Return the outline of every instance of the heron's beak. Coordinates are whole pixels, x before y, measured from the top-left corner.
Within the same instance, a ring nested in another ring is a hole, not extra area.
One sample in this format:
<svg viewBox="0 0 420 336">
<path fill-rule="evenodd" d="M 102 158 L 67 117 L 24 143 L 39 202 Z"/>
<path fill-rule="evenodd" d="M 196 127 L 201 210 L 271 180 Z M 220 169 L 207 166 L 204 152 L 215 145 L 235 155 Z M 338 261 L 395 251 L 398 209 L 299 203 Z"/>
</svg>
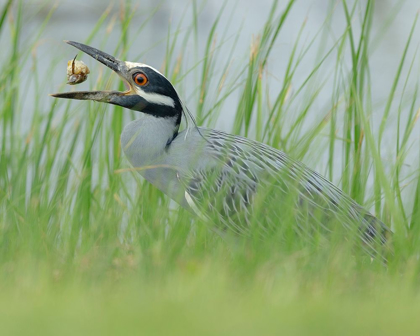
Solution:
<svg viewBox="0 0 420 336">
<path fill-rule="evenodd" d="M 128 84 L 129 90 L 125 92 L 115 91 L 79 91 L 60 93 L 51 94 L 52 97 L 61 98 L 81 100 L 90 100 L 109 103 L 126 107 L 131 108 L 133 104 L 134 93 L 132 87 L 129 83 L 128 78 L 128 69 L 125 62 L 121 61 L 106 53 L 97 49 L 77 42 L 69 41 L 64 41 L 67 43 L 84 52 L 114 71 Z"/>
</svg>

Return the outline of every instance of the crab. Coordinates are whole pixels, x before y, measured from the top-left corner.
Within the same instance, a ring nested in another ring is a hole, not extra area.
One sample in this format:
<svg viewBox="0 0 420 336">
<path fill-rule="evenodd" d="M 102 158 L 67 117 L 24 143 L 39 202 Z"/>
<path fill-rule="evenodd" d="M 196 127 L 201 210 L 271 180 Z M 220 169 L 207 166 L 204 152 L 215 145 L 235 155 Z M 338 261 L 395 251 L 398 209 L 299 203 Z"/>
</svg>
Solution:
<svg viewBox="0 0 420 336">
<path fill-rule="evenodd" d="M 76 55 L 73 60 L 68 61 L 67 70 L 67 84 L 72 85 L 74 85 L 82 83 L 87 80 L 88 75 L 90 71 L 86 64 L 82 61 L 80 61 L 76 60 L 77 55 Z"/>
</svg>

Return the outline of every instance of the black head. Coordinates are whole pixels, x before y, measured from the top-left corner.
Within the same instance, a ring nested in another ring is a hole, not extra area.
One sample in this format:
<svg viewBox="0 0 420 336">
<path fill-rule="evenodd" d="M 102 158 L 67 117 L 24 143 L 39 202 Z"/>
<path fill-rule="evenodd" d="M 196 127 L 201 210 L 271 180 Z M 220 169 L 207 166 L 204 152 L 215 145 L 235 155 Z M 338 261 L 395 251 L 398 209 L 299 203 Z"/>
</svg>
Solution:
<svg viewBox="0 0 420 336">
<path fill-rule="evenodd" d="M 145 64 L 121 61 L 95 48 L 79 43 L 71 41 L 65 41 L 69 44 L 81 50 L 113 70 L 121 77 L 128 86 L 128 90 L 124 92 L 116 91 L 82 91 L 52 94 L 53 97 L 71 99 L 99 101 L 121 106 L 133 110 L 164 118 L 177 118 L 177 124 L 180 124 L 182 113 L 182 104 L 176 91 L 167 78 L 154 68 Z"/>
</svg>

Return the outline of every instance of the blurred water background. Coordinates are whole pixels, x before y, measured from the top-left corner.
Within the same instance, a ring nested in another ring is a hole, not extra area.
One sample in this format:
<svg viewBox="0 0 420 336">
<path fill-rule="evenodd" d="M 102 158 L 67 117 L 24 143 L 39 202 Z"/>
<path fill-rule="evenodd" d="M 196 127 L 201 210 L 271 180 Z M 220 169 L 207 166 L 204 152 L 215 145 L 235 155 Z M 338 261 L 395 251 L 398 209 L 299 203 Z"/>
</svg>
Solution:
<svg viewBox="0 0 420 336">
<path fill-rule="evenodd" d="M 26 120 L 30 122 L 36 95 L 40 97 L 39 105 L 46 110 L 51 101 L 48 93 L 69 90 L 64 86 L 67 61 L 74 57 L 76 50 L 65 44 L 63 40 L 85 41 L 103 13 L 109 10 L 109 21 L 95 36 L 90 44 L 111 54 L 116 47 L 120 38 L 120 31 L 117 27 L 122 8 L 128 4 L 136 9 L 129 33 L 130 45 L 126 60 L 145 62 L 159 69 L 164 68 L 168 37 L 176 34 L 185 35 L 192 26 L 194 5 L 191 0 L 162 1 L 146 0 L 126 2 L 122 1 L 111 2 L 98 0 L 64 0 L 58 1 L 28 0 L 24 2 L 24 22 L 21 41 L 22 46 L 34 37 L 51 9 L 56 9 L 32 51 L 32 56 L 38 60 L 37 72 L 43 86 L 37 90 L 29 78 L 33 69 L 33 60 L 22 61 L 23 73 L 29 76 L 20 80 L 25 87 L 24 95 L 21 99 L 21 108 L 28 113 Z M 322 57 L 334 44 L 347 27 L 341 1 L 319 0 L 300 0 L 293 6 L 267 64 L 267 70 L 270 80 L 266 89 L 273 93 L 279 92 L 289 57 L 301 29 L 304 29 L 297 50 L 303 50 L 315 41 L 308 50 L 294 77 L 293 89 L 304 81 Z M 203 59 L 206 40 L 214 22 L 223 8 L 215 38 L 219 51 L 220 68 L 215 67 L 215 73 L 221 73 L 233 43 L 237 41 L 229 74 L 239 73 L 241 67 L 247 63 L 251 42 L 260 34 L 270 11 L 272 0 L 250 0 L 234 1 L 214 0 L 194 2 L 199 12 L 197 40 L 187 44 L 186 50 L 181 44 L 175 46 L 174 55 L 181 55 L 192 67 Z M 410 30 L 420 7 L 419 0 L 383 0 L 375 2 L 375 12 L 370 63 L 373 122 L 379 124 Z M 332 72 L 336 66 L 333 52 L 321 68 L 319 81 L 323 83 L 321 91 L 311 109 L 311 116 L 308 120 L 315 122 L 323 119 L 330 108 L 333 88 Z M 404 82 L 409 70 L 407 65 L 414 61 L 407 87 L 406 100 L 399 108 L 408 109 L 419 76 L 420 57 L 415 55 L 420 42 L 419 28 L 416 29 L 401 78 Z M 402 85 L 397 92 L 391 115 L 389 127 L 385 130 L 382 155 L 384 160 L 391 159 L 394 152 L 395 132 L 392 122 L 397 120 L 392 115 L 398 107 L 402 92 Z M 230 132 L 239 97 L 235 92 L 225 102 L 221 111 L 221 116 L 213 126 Z M 197 98 L 197 76 L 192 72 L 186 76 L 179 89 L 194 115 Z M 417 125 L 404 172 L 408 177 L 414 168 L 418 166 L 420 129 Z M 98 75 L 107 70 L 85 55 L 81 55 L 81 59 L 91 67 L 90 79 L 76 88 L 86 91 L 94 86 Z M 311 161 L 311 156 L 304 158 L 307 164 L 324 174 L 325 162 L 318 160 Z M 8 45 L 12 33 L 6 30 L 1 37 L 3 47 Z M 332 7 L 333 11 L 332 19 L 328 27 L 324 26 L 328 12 Z M 319 43 L 325 43 L 323 55 L 319 55 Z M 22 133 L 28 132 L 28 126 L 23 118 Z M 355 36 L 360 30 L 360 24 L 354 24 Z M 208 87 L 210 97 L 217 87 Z M 284 8 L 286 2 L 279 1 L 279 9 Z M 9 50 L 3 50 L 0 62 Z M 348 52 L 348 64 L 351 69 L 351 58 Z M 75 115 L 79 105 L 74 103 Z M 140 33 L 135 32 L 144 24 Z M 57 120 L 61 117 L 58 111 Z"/>
</svg>

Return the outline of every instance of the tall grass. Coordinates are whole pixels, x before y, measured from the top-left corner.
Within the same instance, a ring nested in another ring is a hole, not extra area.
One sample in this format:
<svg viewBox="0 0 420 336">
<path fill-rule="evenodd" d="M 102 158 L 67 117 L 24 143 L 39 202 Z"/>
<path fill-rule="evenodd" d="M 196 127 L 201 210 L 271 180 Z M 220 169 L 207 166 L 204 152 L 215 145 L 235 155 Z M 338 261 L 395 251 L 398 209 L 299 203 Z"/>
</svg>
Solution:
<svg viewBox="0 0 420 336">
<path fill-rule="evenodd" d="M 272 49 L 281 42 L 283 29 L 296 3 L 274 1 L 260 32 L 252 39 L 247 58 L 240 62 L 234 58 L 240 32 L 219 29 L 221 16 L 235 16 L 227 4 L 221 7 L 204 43 L 198 39 L 199 20 L 206 10 L 205 4 L 193 1 L 175 26 L 168 22 L 166 58 L 161 70 L 176 86 L 200 125 L 214 126 L 224 118 L 226 102 L 230 99 L 238 99 L 231 132 L 253 138 L 283 150 L 324 174 L 358 202 L 370 209 L 395 231 L 388 267 L 356 258 L 343 240 L 312 246 L 291 233 L 281 244 L 274 236 L 264 240 L 216 234 L 197 218 L 177 206 L 132 170 L 122 155 L 119 138 L 125 124 L 139 115 L 119 107 L 48 99 L 50 75 L 58 67 L 64 69 L 67 60 L 59 52 L 45 73 L 39 72 L 41 60 L 35 50 L 56 7 L 49 7 L 43 24 L 36 34 L 22 41 L 27 15 L 23 2 L 9 0 L 0 10 L 0 44 L 4 53 L 0 73 L 0 276 L 2 329 L 8 332 L 65 334 L 73 323 L 92 333 L 132 333 L 139 328 L 150 334 L 247 334 L 283 332 L 291 334 L 326 333 L 354 334 L 362 328 L 371 334 L 418 332 L 418 325 L 408 323 L 418 316 L 420 211 L 420 167 L 412 167 L 408 176 L 402 174 L 408 155 L 418 155 L 418 136 L 414 134 L 419 116 L 417 54 L 411 59 L 406 55 L 413 49 L 412 38 L 419 34 L 416 14 L 398 65 L 391 69 L 395 74 L 385 104 L 376 102 L 371 89 L 375 84 L 370 72 L 370 57 L 396 13 L 391 13 L 378 35 L 374 36 L 376 1 L 331 1 L 324 23 L 311 41 L 302 42 L 306 26 L 303 22 L 279 83 L 273 86 L 268 65 L 276 60 Z M 84 43 L 95 42 L 100 49 L 107 43 L 109 31 L 118 32 L 120 37 L 111 53 L 123 60 L 159 7 L 151 11 L 140 25 L 134 20 L 139 8 L 123 1 L 116 16 L 111 6 L 104 12 Z M 94 66 L 88 84 L 94 88 L 124 87 L 100 67 Z M 335 34 L 333 43 L 327 43 L 332 20 L 339 10 L 344 12 L 346 27 Z M 384 141 L 386 131 L 394 135 L 395 157 L 389 158 Z M 313 68 L 301 82 L 296 76 L 304 62 L 313 62 Z M 321 94 L 329 81 L 334 83 L 329 99 L 322 101 Z M 33 88 L 32 107 L 24 105 L 28 84 Z M 21 73 L 24 66 L 30 66 L 31 74 Z"/>
</svg>

